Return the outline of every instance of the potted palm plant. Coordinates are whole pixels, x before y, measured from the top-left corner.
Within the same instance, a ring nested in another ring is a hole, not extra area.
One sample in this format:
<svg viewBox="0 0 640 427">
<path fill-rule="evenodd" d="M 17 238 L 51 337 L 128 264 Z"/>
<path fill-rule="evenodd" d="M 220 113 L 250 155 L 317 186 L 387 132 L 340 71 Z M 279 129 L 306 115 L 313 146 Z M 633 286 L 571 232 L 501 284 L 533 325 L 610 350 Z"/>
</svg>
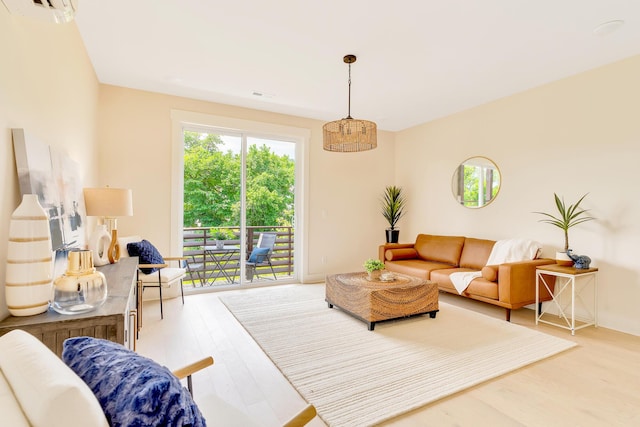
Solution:
<svg viewBox="0 0 640 427">
<path fill-rule="evenodd" d="M 390 227 L 386 231 L 386 239 L 387 243 L 397 243 L 399 239 L 399 230 L 395 229 L 396 224 L 405 215 L 405 199 L 401 187 L 391 186 L 386 186 L 381 202 L 382 212 L 383 217 L 388 221 Z"/>
<path fill-rule="evenodd" d="M 560 265 L 572 265 L 574 261 L 566 254 L 570 247 L 569 242 L 569 229 L 579 224 L 595 219 L 587 214 L 588 210 L 580 208 L 580 204 L 588 193 L 583 195 L 576 203 L 567 206 L 564 201 L 564 198 L 560 198 L 557 194 L 554 193 L 555 201 L 558 212 L 558 216 L 543 212 L 534 212 L 545 216 L 545 218 L 538 221 L 553 225 L 563 230 L 564 236 L 564 252 L 556 252 L 556 262 Z"/>
</svg>

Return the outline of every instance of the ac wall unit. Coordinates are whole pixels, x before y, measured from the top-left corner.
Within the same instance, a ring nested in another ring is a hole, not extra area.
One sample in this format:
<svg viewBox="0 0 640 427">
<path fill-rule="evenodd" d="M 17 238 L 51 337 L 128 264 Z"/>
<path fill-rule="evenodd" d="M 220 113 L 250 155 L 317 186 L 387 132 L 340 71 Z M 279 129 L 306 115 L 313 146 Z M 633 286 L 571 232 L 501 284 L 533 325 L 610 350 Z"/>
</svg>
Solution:
<svg viewBox="0 0 640 427">
<path fill-rule="evenodd" d="M 77 9 L 77 0 L 2 0 L 9 12 L 13 14 L 56 23 L 66 23 L 73 20 Z"/>
</svg>

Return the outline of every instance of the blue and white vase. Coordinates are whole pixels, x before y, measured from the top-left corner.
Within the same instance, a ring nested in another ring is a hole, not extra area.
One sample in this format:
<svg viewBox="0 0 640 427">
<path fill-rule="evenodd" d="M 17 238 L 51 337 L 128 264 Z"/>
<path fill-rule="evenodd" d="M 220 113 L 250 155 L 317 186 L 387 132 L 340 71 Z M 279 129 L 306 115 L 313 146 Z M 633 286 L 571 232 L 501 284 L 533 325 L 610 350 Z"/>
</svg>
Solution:
<svg viewBox="0 0 640 427">
<path fill-rule="evenodd" d="M 53 257 L 51 237 L 48 217 L 38 200 L 38 196 L 33 194 L 25 194 L 21 203 L 12 214 L 9 230 L 9 238 L 7 256 L 5 291 L 6 301 L 10 314 L 14 316 L 27 316 L 39 314 L 48 310 L 52 290 L 53 268 Z"/>
</svg>

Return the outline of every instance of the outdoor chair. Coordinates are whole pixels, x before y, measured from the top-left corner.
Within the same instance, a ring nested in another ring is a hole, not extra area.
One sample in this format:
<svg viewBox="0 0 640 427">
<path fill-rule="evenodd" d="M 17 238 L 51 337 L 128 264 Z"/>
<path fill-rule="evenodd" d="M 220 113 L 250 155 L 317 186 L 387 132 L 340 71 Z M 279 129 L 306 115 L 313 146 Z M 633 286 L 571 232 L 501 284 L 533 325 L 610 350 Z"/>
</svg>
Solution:
<svg viewBox="0 0 640 427">
<path fill-rule="evenodd" d="M 205 266 L 204 262 L 200 262 L 197 260 L 195 255 L 191 255 L 191 260 L 185 260 L 185 265 L 189 276 L 189 280 L 192 282 L 194 287 L 196 286 L 196 282 L 199 282 L 201 287 L 204 287 L 206 284 L 206 277 Z"/>
<path fill-rule="evenodd" d="M 272 265 L 271 258 L 277 237 L 277 233 L 273 232 L 260 233 L 257 244 L 252 251 L 248 259 L 245 263 L 248 277 L 252 283 L 254 276 L 260 278 L 258 267 L 269 267 L 274 278 L 274 280 L 278 280 Z"/>
</svg>

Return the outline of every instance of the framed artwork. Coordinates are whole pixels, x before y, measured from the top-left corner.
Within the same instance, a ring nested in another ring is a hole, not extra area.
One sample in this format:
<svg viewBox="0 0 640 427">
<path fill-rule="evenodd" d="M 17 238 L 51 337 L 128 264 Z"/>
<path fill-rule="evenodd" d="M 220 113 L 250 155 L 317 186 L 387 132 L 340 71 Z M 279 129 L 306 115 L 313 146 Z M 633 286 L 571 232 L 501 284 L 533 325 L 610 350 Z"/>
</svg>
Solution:
<svg viewBox="0 0 640 427">
<path fill-rule="evenodd" d="M 54 148 L 42 142 L 21 128 L 13 128 L 12 132 L 16 164 L 21 194 L 37 194 L 40 203 L 48 215 L 52 241 L 52 251 L 56 251 L 56 265 L 59 257 L 66 261 L 67 251 L 73 248 L 84 248 L 86 237 L 85 229 L 86 213 L 78 164 L 74 161 L 63 151 Z"/>
</svg>

